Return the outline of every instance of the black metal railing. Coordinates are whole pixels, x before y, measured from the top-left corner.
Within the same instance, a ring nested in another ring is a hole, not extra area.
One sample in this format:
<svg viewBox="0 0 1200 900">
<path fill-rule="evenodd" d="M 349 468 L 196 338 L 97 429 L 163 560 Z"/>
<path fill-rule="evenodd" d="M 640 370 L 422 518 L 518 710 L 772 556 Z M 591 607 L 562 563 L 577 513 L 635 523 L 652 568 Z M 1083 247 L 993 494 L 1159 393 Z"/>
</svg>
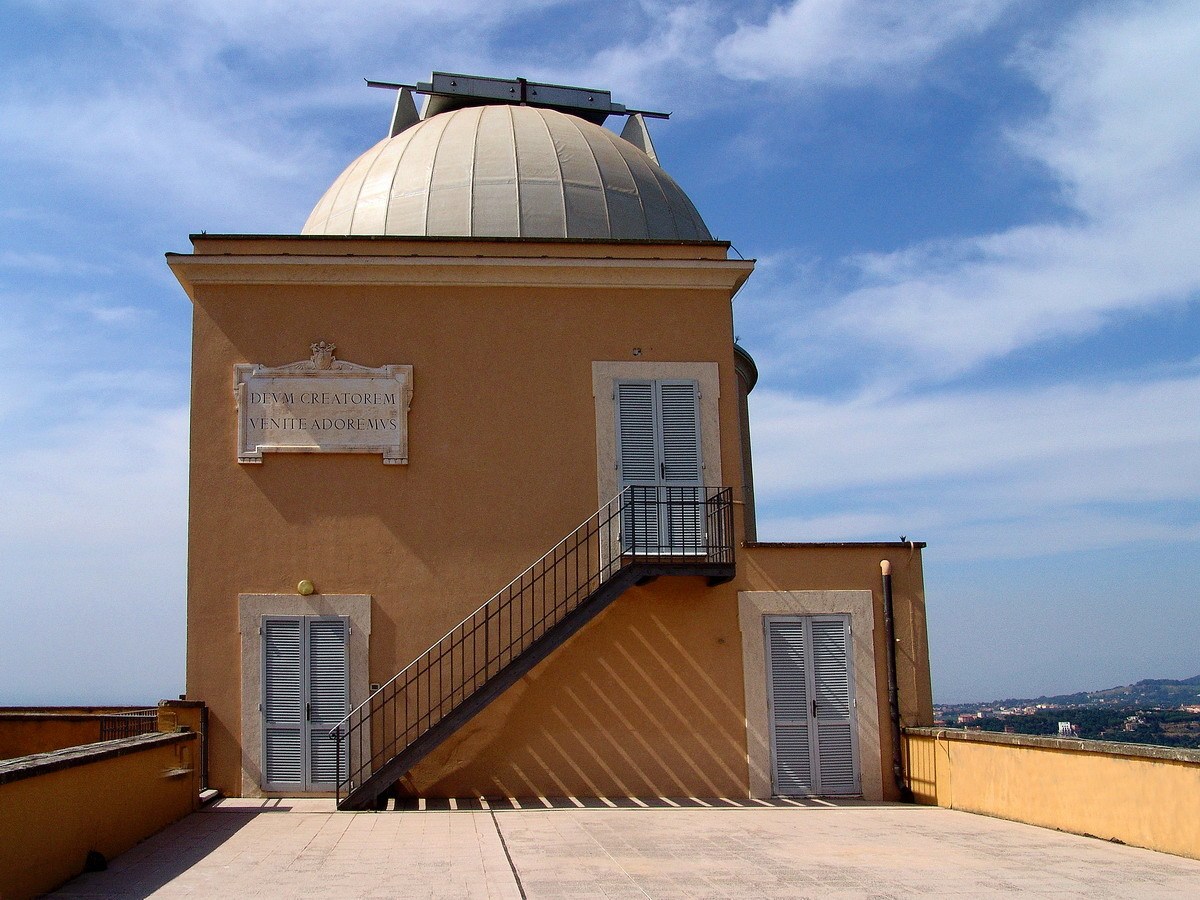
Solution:
<svg viewBox="0 0 1200 900">
<path fill-rule="evenodd" d="M 100 716 L 100 740 L 105 741 L 151 733 L 157 730 L 158 711 L 155 707 L 118 713 L 104 714 Z"/>
<path fill-rule="evenodd" d="M 694 486 L 628 486 L 526 570 L 448 632 L 354 710 L 330 732 L 337 744 L 337 803 L 478 692 L 557 625 L 592 598 L 619 573 L 636 574 L 630 567 L 654 568 L 656 575 L 683 566 L 692 574 L 708 565 L 730 567 L 733 563 L 732 493 L 730 488 Z"/>
</svg>

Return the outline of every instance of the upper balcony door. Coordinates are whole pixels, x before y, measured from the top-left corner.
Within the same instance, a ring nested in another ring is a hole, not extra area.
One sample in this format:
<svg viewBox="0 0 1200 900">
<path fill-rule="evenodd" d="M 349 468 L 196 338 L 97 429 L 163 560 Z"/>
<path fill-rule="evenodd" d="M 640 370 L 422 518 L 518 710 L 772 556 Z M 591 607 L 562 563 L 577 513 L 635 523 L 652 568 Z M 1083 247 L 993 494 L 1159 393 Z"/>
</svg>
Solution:
<svg viewBox="0 0 1200 900">
<path fill-rule="evenodd" d="M 703 483 L 699 406 L 700 398 L 697 382 L 690 380 L 622 380 L 615 383 L 617 463 L 620 488 L 630 488 L 630 501 L 622 521 L 622 547 L 628 552 L 653 555 L 691 555 L 705 552 L 705 519 L 702 487 Z"/>
</svg>

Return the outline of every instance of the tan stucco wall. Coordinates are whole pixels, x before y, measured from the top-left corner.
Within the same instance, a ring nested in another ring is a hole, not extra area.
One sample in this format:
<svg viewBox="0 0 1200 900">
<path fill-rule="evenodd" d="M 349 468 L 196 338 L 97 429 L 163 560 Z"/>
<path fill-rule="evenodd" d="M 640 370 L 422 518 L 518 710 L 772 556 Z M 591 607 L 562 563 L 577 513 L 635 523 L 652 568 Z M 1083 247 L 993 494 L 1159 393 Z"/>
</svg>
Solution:
<svg viewBox="0 0 1200 900">
<path fill-rule="evenodd" d="M 603 271 L 580 268 L 569 258 L 553 267 L 534 259 L 536 271 L 513 276 L 507 256 L 489 268 L 489 243 L 472 247 L 480 256 L 441 264 L 425 243 L 393 242 L 393 250 L 420 254 L 419 273 L 389 284 L 354 284 L 341 258 L 309 260 L 304 278 L 293 271 L 301 263 L 291 256 L 285 273 L 237 269 L 244 257 L 207 254 L 201 262 L 226 267 L 189 285 L 194 301 L 189 561 L 188 697 L 206 700 L 210 710 L 210 782 L 228 793 L 241 792 L 243 711 L 237 607 L 239 594 L 291 594 L 302 577 L 313 580 L 319 593 L 371 595 L 370 682 L 383 682 L 597 508 L 597 444 L 593 362 L 706 363 L 717 370 L 722 437 L 712 463 L 718 471 L 737 471 L 736 389 L 732 363 L 731 276 L 703 268 L 725 264 L 705 245 L 688 260 L 672 245 L 667 263 L 638 258 L 638 269 L 616 267 L 614 246 L 590 247 Z M 373 456 L 274 454 L 255 467 L 236 463 L 232 373 L 235 363 L 285 364 L 308 357 L 309 345 L 318 338 L 334 342 L 339 359 L 370 366 L 398 363 L 414 366 L 414 391 L 409 417 L 409 465 L 385 466 Z M 259 254 L 263 242 L 217 241 L 219 249 Z M 599 708 L 604 728 L 616 727 L 621 714 Z M 471 279 L 523 282 L 509 286 L 480 286 Z M 735 625 L 732 601 L 726 598 L 725 623 Z M 217 277 L 262 283 L 213 283 Z M 375 268 L 365 267 L 362 280 L 376 278 Z M 739 668 L 729 670 L 740 695 Z M 386 259 L 401 269 L 405 256 Z"/>
<path fill-rule="evenodd" d="M 872 615 L 871 642 L 874 649 L 874 685 L 876 744 L 870 747 L 870 722 L 862 698 L 867 686 L 859 688 L 859 748 L 864 794 L 868 791 L 867 771 L 878 761 L 883 799 L 900 800 L 900 793 L 892 777 L 891 727 L 887 698 L 887 645 L 884 624 L 880 561 L 889 560 L 892 572 L 899 703 L 902 727 L 932 724 L 932 697 L 925 610 L 921 547 L 913 544 L 751 544 L 738 553 L 738 583 L 745 590 L 781 592 L 864 592 L 870 594 Z M 752 758 L 763 750 L 752 735 L 748 751 Z M 863 676 L 857 671 L 860 633 L 856 639 L 856 680 Z M 829 612 L 849 612 L 849 607 Z"/>
<path fill-rule="evenodd" d="M 923 729 L 905 736 L 908 780 L 918 802 L 980 813 L 1200 859 L 1200 752 L 1110 744 L 1105 742 L 959 732 L 945 729 Z"/>
<path fill-rule="evenodd" d="M 111 859 L 197 808 L 199 782 L 197 769 L 198 735 L 156 736 L 149 745 L 126 754 L 90 761 L 12 781 L 2 781 L 6 773 L 0 772 L 0 892 L 4 900 L 17 900 L 37 896 L 82 873 L 87 852 L 96 851 Z M 114 742 L 106 742 L 93 746 L 104 749 Z"/>
<path fill-rule="evenodd" d="M 230 794 L 244 790 L 242 745 L 258 741 L 246 714 L 248 687 L 236 662 L 246 651 L 237 624 L 239 595 L 289 595 L 304 577 L 325 594 L 370 594 L 369 681 L 384 682 L 592 513 L 604 493 L 612 426 L 596 382 L 638 372 L 647 377 L 695 377 L 702 382 L 705 431 L 706 474 L 739 484 L 742 459 L 729 296 L 750 269 L 712 245 L 531 245 L 500 242 L 431 242 L 205 238 L 197 241 L 198 256 L 171 261 L 194 300 L 187 695 L 210 706 L 210 784 Z M 747 795 L 750 789 L 738 591 L 870 590 L 878 620 L 878 550 L 739 549 L 738 578 L 711 589 L 700 578 L 665 578 L 632 590 L 413 770 L 405 789 L 427 795 Z M 236 463 L 232 373 L 235 363 L 287 364 L 307 357 L 310 343 L 333 341 L 340 359 L 368 366 L 412 364 L 414 390 L 409 416 L 409 464 L 393 467 L 366 455 L 268 454 L 260 466 Z M 928 666 L 922 627 L 910 627 L 904 652 L 920 670 L 908 678 L 910 722 L 928 721 Z M 897 576 L 898 616 L 923 614 L 919 551 L 903 549 L 908 569 Z M 874 627 L 876 673 L 883 672 L 881 627 Z"/>
</svg>

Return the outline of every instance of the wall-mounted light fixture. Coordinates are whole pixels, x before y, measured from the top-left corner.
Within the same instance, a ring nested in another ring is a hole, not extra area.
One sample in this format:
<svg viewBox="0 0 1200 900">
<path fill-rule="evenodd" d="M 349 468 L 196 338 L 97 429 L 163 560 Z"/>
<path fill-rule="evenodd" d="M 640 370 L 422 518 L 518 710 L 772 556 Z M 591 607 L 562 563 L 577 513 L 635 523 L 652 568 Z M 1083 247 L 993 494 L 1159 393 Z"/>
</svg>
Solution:
<svg viewBox="0 0 1200 900">
<path fill-rule="evenodd" d="M 310 579 L 302 579 L 297 585 L 297 589 L 298 593 L 304 596 L 309 596 L 315 592 L 315 585 Z"/>
</svg>

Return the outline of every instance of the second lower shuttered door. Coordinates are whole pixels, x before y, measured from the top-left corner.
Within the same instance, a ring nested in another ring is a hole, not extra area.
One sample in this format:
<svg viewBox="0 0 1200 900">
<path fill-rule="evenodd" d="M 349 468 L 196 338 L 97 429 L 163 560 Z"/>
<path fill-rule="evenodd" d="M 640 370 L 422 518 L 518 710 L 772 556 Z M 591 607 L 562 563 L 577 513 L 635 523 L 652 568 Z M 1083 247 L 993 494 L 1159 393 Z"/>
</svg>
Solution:
<svg viewBox="0 0 1200 900">
<path fill-rule="evenodd" d="M 780 796 L 815 795 L 857 795 L 861 793 L 858 758 L 849 616 L 769 616 L 764 618 L 771 742 L 773 792 Z"/>
</svg>

